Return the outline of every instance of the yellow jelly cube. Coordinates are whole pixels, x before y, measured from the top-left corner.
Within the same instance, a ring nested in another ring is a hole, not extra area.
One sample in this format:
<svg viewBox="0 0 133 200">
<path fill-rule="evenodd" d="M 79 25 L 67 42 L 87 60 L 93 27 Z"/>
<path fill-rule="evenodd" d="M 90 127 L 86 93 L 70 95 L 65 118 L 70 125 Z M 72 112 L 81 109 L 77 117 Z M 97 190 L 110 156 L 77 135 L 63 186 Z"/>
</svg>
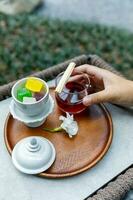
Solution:
<svg viewBox="0 0 133 200">
<path fill-rule="evenodd" d="M 27 89 L 33 92 L 40 92 L 43 87 L 43 85 L 44 85 L 42 81 L 32 78 L 29 78 L 26 82 L 26 86 L 25 84 L 26 89 Z"/>
</svg>

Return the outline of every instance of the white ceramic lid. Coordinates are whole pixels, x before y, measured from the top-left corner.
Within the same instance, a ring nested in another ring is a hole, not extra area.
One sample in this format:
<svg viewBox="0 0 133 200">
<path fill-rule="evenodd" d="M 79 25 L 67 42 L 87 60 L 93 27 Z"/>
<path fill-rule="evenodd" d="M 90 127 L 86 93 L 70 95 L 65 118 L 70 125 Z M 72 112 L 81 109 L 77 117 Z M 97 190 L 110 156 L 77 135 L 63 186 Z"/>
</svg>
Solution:
<svg viewBox="0 0 133 200">
<path fill-rule="evenodd" d="M 52 143 L 48 140 L 42 137 L 36 136 L 32 136 L 23 139 L 16 144 L 13 150 L 12 155 L 12 159 L 13 163 L 17 169 L 24 173 L 29 174 L 37 174 L 42 172 L 48 169 L 53 163 L 55 159 L 55 155 L 56 155 L 55 149 Z"/>
</svg>

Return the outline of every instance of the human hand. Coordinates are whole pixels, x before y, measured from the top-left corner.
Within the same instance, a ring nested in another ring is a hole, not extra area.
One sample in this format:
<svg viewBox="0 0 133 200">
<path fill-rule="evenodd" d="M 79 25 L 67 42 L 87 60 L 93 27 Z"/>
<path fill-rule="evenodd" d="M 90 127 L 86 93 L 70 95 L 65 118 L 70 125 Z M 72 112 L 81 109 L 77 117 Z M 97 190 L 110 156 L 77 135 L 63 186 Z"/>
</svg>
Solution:
<svg viewBox="0 0 133 200">
<path fill-rule="evenodd" d="M 133 106 L 133 81 L 130 81 L 123 78 L 111 72 L 104 69 L 99 68 L 91 65 L 86 64 L 75 68 L 73 74 L 77 75 L 75 74 L 85 73 L 89 75 L 92 85 L 93 85 L 97 92 L 94 93 L 86 96 L 83 100 L 83 104 L 87 106 L 90 105 L 97 103 L 108 102 L 109 102 L 121 105 L 129 106 Z"/>
</svg>

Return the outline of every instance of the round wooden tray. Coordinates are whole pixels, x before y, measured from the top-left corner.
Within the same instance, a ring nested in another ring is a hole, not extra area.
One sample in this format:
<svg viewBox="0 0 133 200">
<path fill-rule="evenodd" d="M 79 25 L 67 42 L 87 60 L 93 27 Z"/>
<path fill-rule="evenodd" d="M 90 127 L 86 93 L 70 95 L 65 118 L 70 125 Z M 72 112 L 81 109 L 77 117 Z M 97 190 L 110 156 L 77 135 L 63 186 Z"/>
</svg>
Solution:
<svg viewBox="0 0 133 200">
<path fill-rule="evenodd" d="M 31 128 L 27 127 L 22 123 L 16 120 L 9 114 L 6 121 L 5 126 L 4 133 L 5 143 L 10 155 L 16 143 L 23 138 L 30 136 L 42 136 L 50 140 L 54 144 L 56 151 L 56 159 L 53 165 L 46 171 L 39 174 L 40 177 L 58 178 L 76 175 L 90 168 L 96 164 L 104 155 L 107 151 L 111 143 L 113 134 L 112 131 L 112 122 L 111 117 L 105 106 L 100 104 L 91 106 L 83 112 L 79 114 L 75 115 L 75 118 L 78 123 L 79 127 L 79 131 L 77 135 L 73 138 L 69 138 L 65 132 L 52 133 L 42 130 L 43 127 L 48 127 L 52 128 L 57 127 L 62 123 L 59 120 L 59 116 L 63 114 L 58 108 L 55 102 L 55 107 L 54 111 L 47 119 L 45 123 L 41 126 L 37 128 Z M 52 88 L 50 92 L 54 99 L 54 93 Z"/>
</svg>

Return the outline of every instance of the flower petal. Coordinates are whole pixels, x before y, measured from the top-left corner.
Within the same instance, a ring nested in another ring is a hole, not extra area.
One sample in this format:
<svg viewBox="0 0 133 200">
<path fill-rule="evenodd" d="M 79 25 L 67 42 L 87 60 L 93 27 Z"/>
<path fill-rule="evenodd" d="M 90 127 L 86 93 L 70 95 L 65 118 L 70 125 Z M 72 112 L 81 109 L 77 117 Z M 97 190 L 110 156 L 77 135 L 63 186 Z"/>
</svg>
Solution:
<svg viewBox="0 0 133 200">
<path fill-rule="evenodd" d="M 62 116 L 58 117 L 60 118 L 58 119 L 63 121 L 61 125 L 62 130 L 63 129 L 68 133 L 69 137 L 71 137 L 77 134 L 78 130 L 78 125 L 76 121 L 74 121 L 74 119 L 73 115 L 71 115 L 68 113 L 66 113 L 66 117 Z"/>
</svg>

